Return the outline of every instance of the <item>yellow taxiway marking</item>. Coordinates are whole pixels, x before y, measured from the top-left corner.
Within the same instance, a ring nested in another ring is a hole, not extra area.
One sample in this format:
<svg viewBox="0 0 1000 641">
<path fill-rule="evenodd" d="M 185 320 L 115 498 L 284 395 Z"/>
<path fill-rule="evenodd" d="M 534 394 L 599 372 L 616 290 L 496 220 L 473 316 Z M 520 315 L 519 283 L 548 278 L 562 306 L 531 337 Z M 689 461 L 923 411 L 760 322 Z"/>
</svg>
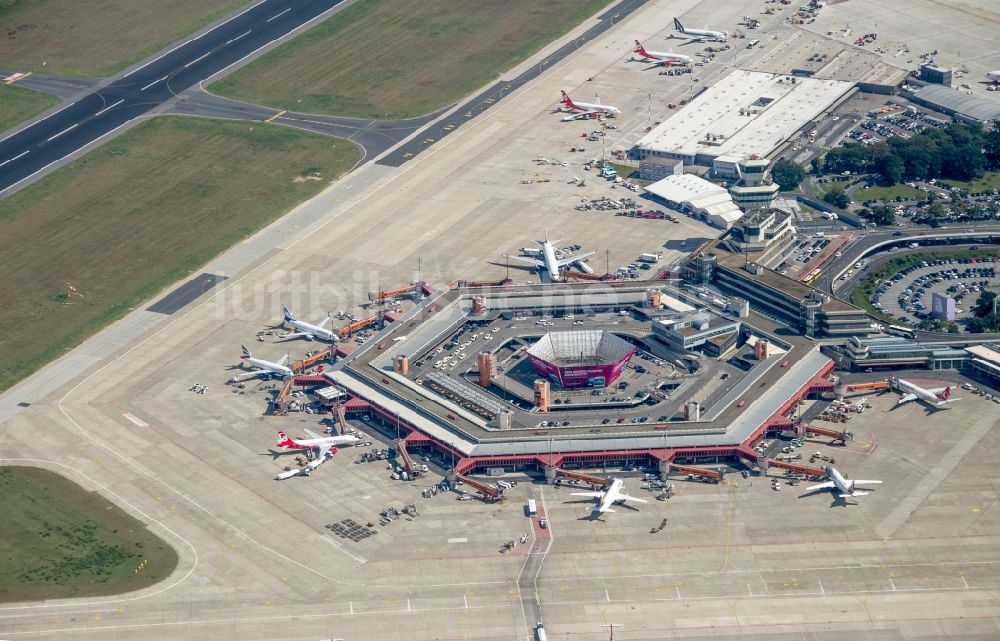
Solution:
<svg viewBox="0 0 1000 641">
<path fill-rule="evenodd" d="M 265 121 L 267 123 L 271 123 L 276 119 L 282 116 L 287 113 L 287 110 L 282 110 L 276 113 Z"/>
<path fill-rule="evenodd" d="M 33 72 L 28 72 L 13 78 L 11 78 L 5 81 L 3 84 L 10 85 L 20 80 L 22 80 L 32 75 Z"/>
</svg>

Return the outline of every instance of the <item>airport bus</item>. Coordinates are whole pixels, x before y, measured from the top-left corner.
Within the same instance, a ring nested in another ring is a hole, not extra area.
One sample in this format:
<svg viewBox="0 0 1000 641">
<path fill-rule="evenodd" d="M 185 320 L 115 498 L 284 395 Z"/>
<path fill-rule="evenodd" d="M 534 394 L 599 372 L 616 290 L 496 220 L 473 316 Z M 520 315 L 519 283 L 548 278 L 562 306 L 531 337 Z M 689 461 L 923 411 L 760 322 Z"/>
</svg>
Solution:
<svg viewBox="0 0 1000 641">
<path fill-rule="evenodd" d="M 533 516 L 537 514 L 537 508 L 535 499 L 529 499 L 527 502 L 527 511 L 529 516 Z"/>
<path fill-rule="evenodd" d="M 819 279 L 822 274 L 821 270 L 817 268 L 811 272 L 804 278 L 803 277 L 802 282 L 808 285 L 812 285 Z"/>
<path fill-rule="evenodd" d="M 885 330 L 886 333 L 891 335 L 900 336 L 909 339 L 914 339 L 916 336 L 915 330 L 909 328 L 893 325 L 888 325 Z"/>
<path fill-rule="evenodd" d="M 759 45 L 760 41 L 759 39 L 754 39 L 750 41 L 749 41 L 746 48 L 751 49 Z"/>
</svg>

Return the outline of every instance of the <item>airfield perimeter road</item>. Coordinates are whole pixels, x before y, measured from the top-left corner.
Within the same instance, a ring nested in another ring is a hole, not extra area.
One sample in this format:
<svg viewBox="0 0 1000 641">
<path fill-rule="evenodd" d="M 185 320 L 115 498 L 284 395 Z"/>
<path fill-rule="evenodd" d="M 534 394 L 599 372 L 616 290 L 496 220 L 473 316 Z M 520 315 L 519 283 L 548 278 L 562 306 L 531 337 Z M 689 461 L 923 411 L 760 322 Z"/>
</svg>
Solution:
<svg viewBox="0 0 1000 641">
<path fill-rule="evenodd" d="M 368 291 L 418 277 L 439 285 L 455 278 L 500 277 L 505 269 L 490 263 L 548 228 L 587 249 L 608 250 L 615 265 L 660 245 L 667 263 L 680 257 L 679 242 L 715 233 L 687 217 L 676 224 L 573 210 L 578 200 L 619 193 L 596 179 L 579 188 L 567 183 L 584 158 L 565 155 L 589 123 L 561 123 L 552 108 L 559 89 L 613 97 L 624 110 L 610 136 L 628 144 L 648 126 L 648 91 L 683 91 L 672 79 L 645 74 L 624 62 L 632 40 L 661 38 L 676 13 L 697 24 L 733 25 L 748 9 L 735 1 L 724 16 L 716 0 L 646 4 L 620 23 L 401 168 L 369 163 L 198 271 L 227 277 L 207 294 L 172 314 L 137 310 L 0 397 L 2 463 L 45 465 L 110 498 L 177 548 L 181 563 L 173 577 L 139 592 L 114 597 L 0 605 L 0 639 L 187 639 L 399 641 L 457 640 L 526 641 L 539 617 L 555 641 L 597 641 L 608 637 L 604 623 L 621 623 L 619 639 L 834 640 L 996 639 L 999 635 L 1000 530 L 994 453 L 1000 442 L 995 404 L 973 395 L 959 409 L 928 416 L 916 403 L 891 412 L 891 396 L 875 398 L 876 410 L 852 420 L 855 440 L 838 449 L 815 443 L 853 477 L 884 479 L 877 492 L 845 508 L 787 485 L 778 493 L 758 479 L 728 479 L 720 486 L 678 482 L 675 497 L 618 511 L 601 522 L 580 521 L 586 508 L 564 489 L 521 484 L 535 492 L 552 525 L 551 546 L 523 515 L 521 499 L 495 505 L 420 496 L 428 481 L 392 482 L 380 464 L 353 464 L 347 448 L 307 479 L 271 480 L 284 463 L 268 454 L 278 428 L 296 435 L 319 427 L 314 415 L 262 416 L 268 394 L 251 386 L 241 394 L 224 385 L 238 359 L 239 345 L 279 318 L 283 302 L 313 319 L 328 310 L 358 310 Z M 331 535 L 322 525 L 349 518 L 363 524 L 388 505 L 416 504 L 420 517 L 396 521 L 358 544 Z M 301 356 L 311 343 L 248 342 L 261 357 Z M 498 548 L 527 533 L 535 540 L 505 555 Z M 570 167 L 536 166 L 538 156 L 570 158 Z M 187 391 L 193 381 L 210 386 L 204 395 Z M 629 493 L 642 493 L 638 480 L 628 479 Z M 526 175 L 552 179 L 525 184 Z M 665 531 L 648 533 L 667 518 Z"/>
<path fill-rule="evenodd" d="M 264 0 L 203 33 L 116 77 L 81 98 L 0 141 L 0 196 L 8 194 L 13 188 L 62 160 L 174 99 L 176 95 L 223 71 L 336 8 L 346 0 Z"/>
</svg>

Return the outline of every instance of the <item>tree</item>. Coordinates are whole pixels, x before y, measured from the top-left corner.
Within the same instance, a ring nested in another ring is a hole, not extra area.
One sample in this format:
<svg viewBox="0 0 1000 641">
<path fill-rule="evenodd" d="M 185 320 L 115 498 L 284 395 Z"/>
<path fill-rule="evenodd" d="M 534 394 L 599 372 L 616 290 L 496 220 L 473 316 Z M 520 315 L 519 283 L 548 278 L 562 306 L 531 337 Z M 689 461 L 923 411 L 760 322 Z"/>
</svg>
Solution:
<svg viewBox="0 0 1000 641">
<path fill-rule="evenodd" d="M 848 206 L 850 199 L 841 187 L 833 187 L 824 193 L 823 200 L 839 208 L 845 208 Z"/>
<path fill-rule="evenodd" d="M 902 181 L 904 173 L 904 162 L 897 155 L 886 154 L 879 158 L 875 164 L 875 168 L 884 184 L 890 186 Z"/>
<path fill-rule="evenodd" d="M 894 209 L 890 206 L 886 205 L 872 207 L 869 217 L 870 220 L 877 225 L 887 226 L 894 225 L 896 221 Z"/>
<path fill-rule="evenodd" d="M 793 162 L 783 159 L 776 161 L 771 171 L 772 179 L 778 184 L 782 191 L 794 191 L 805 177 L 805 173 L 801 166 Z"/>
<path fill-rule="evenodd" d="M 990 291 L 984 290 L 980 292 L 972 311 L 975 317 L 984 318 L 994 313 L 994 302 L 997 297 L 997 293 Z"/>
<path fill-rule="evenodd" d="M 985 135 L 984 142 L 984 153 L 987 163 L 987 168 L 992 169 L 1000 169 L 1000 121 L 994 121 L 993 125 L 989 132 Z"/>
</svg>

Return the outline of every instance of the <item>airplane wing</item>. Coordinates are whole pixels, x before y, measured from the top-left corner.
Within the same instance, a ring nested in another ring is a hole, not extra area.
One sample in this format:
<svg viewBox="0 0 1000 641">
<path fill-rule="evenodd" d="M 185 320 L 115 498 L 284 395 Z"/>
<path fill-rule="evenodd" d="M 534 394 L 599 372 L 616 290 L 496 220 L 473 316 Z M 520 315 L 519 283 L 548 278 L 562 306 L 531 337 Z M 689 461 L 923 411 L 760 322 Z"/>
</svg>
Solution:
<svg viewBox="0 0 1000 641">
<path fill-rule="evenodd" d="M 280 339 L 290 339 L 308 336 L 312 336 L 307 332 L 295 332 L 291 333 L 280 334 L 278 337 Z"/>
<path fill-rule="evenodd" d="M 284 365 L 287 361 L 289 357 L 289 353 L 286 352 L 277 362 L 278 365 Z"/>
<path fill-rule="evenodd" d="M 544 262 L 536 259 L 526 257 L 518 256 L 506 255 L 505 253 L 505 257 L 520 261 L 525 263 L 534 265 L 538 267 L 544 267 Z"/>
<path fill-rule="evenodd" d="M 314 432 L 308 429 L 303 429 L 304 432 L 312 438 L 314 439 L 318 439 L 323 438 Z"/>
<path fill-rule="evenodd" d="M 832 489 L 836 487 L 836 483 L 832 482 L 827 482 L 812 486 L 806 488 L 807 491 L 819 490 L 824 489 Z"/>
<path fill-rule="evenodd" d="M 645 503 L 647 502 L 647 500 L 624 494 L 620 494 L 619 498 L 624 500 Z"/>
<path fill-rule="evenodd" d="M 904 395 L 898 400 L 897 405 L 900 404 L 915 400 L 917 398 L 916 394 L 909 393 Z"/>
<path fill-rule="evenodd" d="M 955 397 L 957 398 L 950 398 L 942 400 L 941 400 L 935 404 L 938 406 L 945 405 L 950 403 L 962 399 L 959 397 Z"/>
<path fill-rule="evenodd" d="M 856 491 L 852 494 L 840 494 L 839 497 L 842 498 L 850 498 L 860 496 L 864 496 L 870 494 L 867 492 L 860 492 Z"/>
<path fill-rule="evenodd" d="M 944 387 L 943 387 L 941 388 L 927 389 L 926 391 L 932 394 L 938 394 L 943 392 L 948 388 Z"/>
<path fill-rule="evenodd" d="M 883 482 L 880 480 L 853 480 L 853 482 L 856 486 L 861 485 L 861 486 L 875 484 L 880 484 Z"/>
<path fill-rule="evenodd" d="M 324 445 L 319 448 L 316 458 L 308 463 L 307 466 L 311 469 L 316 469 L 320 465 L 326 461 L 328 455 L 332 449 L 332 445 Z"/>
<path fill-rule="evenodd" d="M 565 259 L 557 260 L 557 265 L 560 267 L 567 265 L 592 255 L 596 253 L 595 251 L 591 251 L 583 254 L 575 255 Z"/>
<path fill-rule="evenodd" d="M 323 328 L 324 328 L 331 322 L 332 318 L 332 316 L 328 314 L 329 315 L 318 324 L 318 327 Z"/>
<path fill-rule="evenodd" d="M 598 498 L 602 497 L 605 493 L 596 491 L 594 492 L 575 492 L 570 495 L 577 496 L 584 496 L 594 498 Z"/>
</svg>

